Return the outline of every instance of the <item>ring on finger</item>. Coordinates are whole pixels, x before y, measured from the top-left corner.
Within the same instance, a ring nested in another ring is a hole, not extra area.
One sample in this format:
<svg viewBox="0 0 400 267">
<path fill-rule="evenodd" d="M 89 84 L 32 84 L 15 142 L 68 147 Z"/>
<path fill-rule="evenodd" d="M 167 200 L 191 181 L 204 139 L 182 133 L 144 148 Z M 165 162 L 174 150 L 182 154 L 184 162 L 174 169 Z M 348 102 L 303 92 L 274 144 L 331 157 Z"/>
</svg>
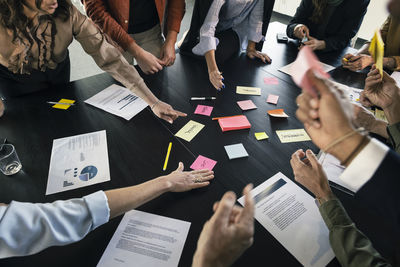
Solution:
<svg viewBox="0 0 400 267">
<path fill-rule="evenodd" d="M 195 183 L 201 183 L 202 181 L 203 180 L 197 178 L 192 181 Z"/>
</svg>

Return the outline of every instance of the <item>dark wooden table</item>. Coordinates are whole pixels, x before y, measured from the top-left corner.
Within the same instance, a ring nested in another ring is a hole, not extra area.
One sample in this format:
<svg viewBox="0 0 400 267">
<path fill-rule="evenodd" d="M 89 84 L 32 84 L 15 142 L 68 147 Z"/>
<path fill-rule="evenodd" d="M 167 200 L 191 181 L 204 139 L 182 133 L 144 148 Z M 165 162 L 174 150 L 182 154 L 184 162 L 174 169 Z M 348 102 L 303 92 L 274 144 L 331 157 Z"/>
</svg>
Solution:
<svg viewBox="0 0 400 267">
<path fill-rule="evenodd" d="M 179 119 L 171 125 L 156 118 L 148 108 L 129 121 L 120 118 L 83 103 L 86 99 L 115 82 L 108 74 L 102 74 L 71 83 L 62 88 L 57 88 L 6 101 L 6 114 L 0 120 L 0 137 L 5 137 L 15 145 L 23 165 L 23 171 L 10 177 L 0 174 L 0 202 L 8 203 L 12 200 L 35 202 L 46 202 L 83 196 L 92 192 L 137 184 L 172 171 L 176 168 L 179 161 L 184 162 L 186 170 L 199 154 L 218 161 L 215 169 L 215 180 L 206 188 L 185 193 L 166 194 L 137 209 L 144 211 L 192 222 L 179 266 L 190 266 L 197 240 L 204 223 L 212 214 L 212 204 L 221 198 L 224 192 L 231 190 L 240 195 L 243 187 L 250 182 L 256 186 L 280 171 L 293 180 L 293 176 L 289 161 L 291 154 L 299 148 L 318 150 L 311 142 L 281 144 L 276 134 L 276 130 L 304 128 L 295 116 L 295 98 L 301 92 L 288 75 L 278 72 L 278 68 L 292 62 L 296 57 L 297 47 L 294 41 L 287 44 L 277 44 L 275 37 L 276 32 L 284 32 L 284 24 L 271 23 L 263 50 L 273 57 L 273 62 L 270 66 L 247 58 L 243 55 L 220 67 L 225 79 L 226 89 L 217 93 L 209 82 L 204 61 L 178 55 L 174 65 L 155 75 L 144 76 L 147 84 L 160 99 L 187 113 L 188 117 Z M 111 181 L 66 192 L 45 196 L 51 150 L 53 139 L 104 129 L 108 132 L 107 136 Z M 7 259 L 0 261 L 0 266 L 95 266 L 99 260 L 122 217 L 120 216 L 95 230 L 81 241 L 67 246 L 49 248 L 33 256 Z M 300 266 L 296 259 L 256 221 L 254 244 L 233 266 Z M 371 212 L 354 198 L 339 191 L 335 191 L 357 224 L 373 241 L 376 247 L 388 257 L 391 252 L 390 230 L 382 219 L 374 217 Z M 197 104 L 213 105 L 214 109 L 211 117 L 245 114 L 252 125 L 251 129 L 222 133 L 217 122 L 208 117 L 193 114 Z M 175 133 L 191 119 L 206 126 L 190 143 L 174 137 Z M 332 72 L 332 77 L 351 86 L 362 88 L 365 73 L 354 73 L 338 68 Z M 229 160 L 223 146 L 242 142 L 249 154 L 248 158 Z M 52 109 L 45 101 L 55 101 L 61 98 L 77 99 L 77 104 L 66 111 Z M 237 85 L 262 87 L 262 96 L 248 96 L 235 94 Z M 337 66 L 343 53 L 319 54 L 321 61 Z M 290 117 L 286 119 L 274 119 L 267 116 L 267 109 L 283 108 Z M 242 112 L 235 101 L 252 99 L 258 109 Z M 169 141 L 174 143 L 167 172 L 162 172 L 162 166 Z M 218 96 L 216 101 L 190 101 L 190 96 Z M 280 95 L 278 105 L 265 103 L 269 93 Z M 268 141 L 256 141 L 254 132 L 266 131 L 269 136 Z M 280 85 L 264 85 L 263 77 L 277 77 Z M 336 258 L 328 266 L 339 266 Z"/>
</svg>

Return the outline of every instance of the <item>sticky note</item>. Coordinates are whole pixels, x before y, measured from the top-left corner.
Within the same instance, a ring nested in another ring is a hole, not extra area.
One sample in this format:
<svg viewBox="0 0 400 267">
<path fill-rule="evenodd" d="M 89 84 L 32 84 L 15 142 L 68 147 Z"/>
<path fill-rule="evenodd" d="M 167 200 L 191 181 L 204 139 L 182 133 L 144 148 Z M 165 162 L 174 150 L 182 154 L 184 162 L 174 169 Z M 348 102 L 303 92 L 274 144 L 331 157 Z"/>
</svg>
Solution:
<svg viewBox="0 0 400 267">
<path fill-rule="evenodd" d="M 382 120 L 386 122 L 388 122 L 383 110 L 377 109 L 375 109 L 374 113 L 376 118 Z"/>
<path fill-rule="evenodd" d="M 270 137 L 264 132 L 256 132 L 255 135 L 256 139 L 260 141 L 261 140 L 267 139 Z"/>
<path fill-rule="evenodd" d="M 224 146 L 225 149 L 228 156 L 230 160 L 233 159 L 239 158 L 248 157 L 248 154 L 244 147 L 242 143 L 238 143 L 240 144 L 236 144 Z"/>
<path fill-rule="evenodd" d="M 317 97 L 317 93 L 306 76 L 306 72 L 311 69 L 322 77 L 325 78 L 330 78 L 329 74 L 326 73 L 318 59 L 309 46 L 305 46 L 301 48 L 295 61 L 291 66 L 292 77 L 295 83 L 304 90 L 313 96 Z"/>
<path fill-rule="evenodd" d="M 198 105 L 194 113 L 197 114 L 208 116 L 210 116 L 212 112 L 213 108 L 212 106 L 200 105 Z"/>
<path fill-rule="evenodd" d="M 218 162 L 201 155 L 199 155 L 190 167 L 191 169 L 196 170 L 203 169 L 207 169 L 211 171 L 217 163 Z"/>
<path fill-rule="evenodd" d="M 237 101 L 237 103 L 242 110 L 247 110 L 256 109 L 257 107 L 253 102 L 252 100 L 245 100 L 243 101 Z"/>
<path fill-rule="evenodd" d="M 279 138 L 282 143 L 298 142 L 305 141 L 310 141 L 311 139 L 308 135 L 304 129 L 295 129 L 291 130 L 284 130 L 276 131 L 277 134 Z"/>
<path fill-rule="evenodd" d="M 378 28 L 375 32 L 370 44 L 369 51 L 371 55 L 374 60 L 375 64 L 381 75 L 383 75 L 383 68 L 384 48 L 384 43 L 381 36 L 380 31 Z"/>
<path fill-rule="evenodd" d="M 261 95 L 261 88 L 253 87 L 251 87 L 237 86 L 236 91 L 237 94 L 252 95 Z"/>
<path fill-rule="evenodd" d="M 200 123 L 190 120 L 189 122 L 176 133 L 175 136 L 179 137 L 189 142 L 204 128 L 204 125 Z"/>
<path fill-rule="evenodd" d="M 63 109 L 65 110 L 71 107 L 71 105 L 56 104 L 51 107 L 53 108 L 59 109 Z M 75 103 L 75 100 L 63 99 L 62 99 L 57 102 L 64 103 Z"/>
<path fill-rule="evenodd" d="M 269 94 L 267 99 L 266 102 L 273 104 L 277 104 L 279 97 L 278 95 Z"/>
<path fill-rule="evenodd" d="M 275 110 L 270 110 L 266 112 L 271 116 L 274 117 L 286 118 L 289 117 L 284 111 L 283 109 L 273 109 Z"/>
<path fill-rule="evenodd" d="M 264 83 L 268 85 L 277 85 L 279 84 L 279 80 L 275 77 L 265 77 L 264 79 Z"/>
<path fill-rule="evenodd" d="M 237 116 L 224 118 L 218 119 L 218 122 L 223 132 L 233 130 L 247 129 L 252 127 L 246 116 L 242 115 L 241 116 Z"/>
</svg>

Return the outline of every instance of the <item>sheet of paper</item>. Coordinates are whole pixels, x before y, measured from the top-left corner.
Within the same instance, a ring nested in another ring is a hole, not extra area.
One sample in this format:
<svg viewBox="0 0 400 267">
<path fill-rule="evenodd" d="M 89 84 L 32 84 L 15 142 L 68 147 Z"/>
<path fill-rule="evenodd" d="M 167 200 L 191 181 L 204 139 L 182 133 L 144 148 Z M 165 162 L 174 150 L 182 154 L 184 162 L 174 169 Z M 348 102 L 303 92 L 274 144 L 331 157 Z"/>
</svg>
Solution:
<svg viewBox="0 0 400 267">
<path fill-rule="evenodd" d="M 134 94 L 126 88 L 115 84 L 113 84 L 85 101 L 85 103 L 92 105 L 98 108 L 128 120 L 131 119 L 149 105 L 146 102 Z"/>
<path fill-rule="evenodd" d="M 291 130 L 282 130 L 276 131 L 277 134 L 282 144 L 283 143 L 297 142 L 306 141 L 310 141 L 311 139 L 308 135 L 304 129 L 295 129 Z"/>
<path fill-rule="evenodd" d="M 360 89 L 348 86 L 344 84 L 336 82 L 331 80 L 332 83 L 337 87 L 345 92 L 349 98 L 350 102 L 351 102 L 355 104 L 359 104 L 360 102 L 360 95 L 363 90 L 364 89 Z M 353 114 L 352 112 L 351 114 Z"/>
<path fill-rule="evenodd" d="M 52 108 L 61 109 L 65 110 L 71 107 L 71 105 L 56 104 L 52 106 Z M 75 100 L 65 99 L 61 99 L 57 102 L 62 103 L 75 103 Z"/>
<path fill-rule="evenodd" d="M 135 210 L 131 210 L 125 214 L 96 267 L 122 267 L 141 266 L 164 267 L 176 267 L 178 265 L 191 223 L 184 221 L 148 213 Z"/>
<path fill-rule="evenodd" d="M 376 29 L 373 37 L 370 44 L 369 51 L 371 55 L 374 60 L 375 64 L 381 75 L 383 75 L 383 68 L 384 48 L 384 43 L 381 36 L 380 31 L 380 29 Z"/>
<path fill-rule="evenodd" d="M 212 106 L 200 105 L 198 105 L 194 113 L 197 114 L 208 116 L 210 116 L 212 112 L 213 108 Z"/>
<path fill-rule="evenodd" d="M 273 109 L 275 110 L 270 110 L 266 112 L 271 116 L 274 117 L 286 118 L 289 117 L 284 111 L 283 109 Z"/>
<path fill-rule="evenodd" d="M 200 123 L 190 120 L 187 124 L 176 133 L 175 136 L 179 137 L 189 142 L 204 128 L 204 125 Z"/>
<path fill-rule="evenodd" d="M 251 87 L 237 86 L 236 91 L 237 94 L 252 95 L 261 95 L 261 88 L 253 87 Z"/>
<path fill-rule="evenodd" d="M 279 84 L 279 80 L 275 77 L 265 77 L 264 79 L 264 83 L 268 85 L 277 85 Z"/>
<path fill-rule="evenodd" d="M 255 219 L 285 247 L 303 266 L 317 267 L 321 267 L 325 266 L 334 258 L 334 254 L 330 246 L 329 239 L 329 232 L 320 214 L 317 206 L 313 198 L 288 178 L 281 173 L 277 173 L 259 186 L 255 188 L 251 192 L 255 202 Z M 240 204 L 244 205 L 244 199 L 243 197 L 238 200 Z"/>
<path fill-rule="evenodd" d="M 106 135 L 106 130 L 52 140 L 53 144 L 51 155 L 46 195 L 52 194 L 65 191 L 83 187 L 111 180 L 110 179 L 109 165 Z"/>
<path fill-rule="evenodd" d="M 267 139 L 270 137 L 264 132 L 256 132 L 255 135 L 256 139 L 260 141 L 261 140 Z"/>
<path fill-rule="evenodd" d="M 190 167 L 191 169 L 196 170 L 203 169 L 207 169 L 211 171 L 217 163 L 218 162 L 201 155 L 199 155 Z"/>
<path fill-rule="evenodd" d="M 230 160 L 240 158 L 247 157 L 249 156 L 247 152 L 242 143 L 238 143 L 240 144 L 236 144 L 224 146 L 226 152 Z"/>
<path fill-rule="evenodd" d="M 279 96 L 277 95 L 269 94 L 267 99 L 266 101 L 267 103 L 276 104 L 278 103 Z"/>
<path fill-rule="evenodd" d="M 293 73 L 292 66 L 294 62 L 293 62 L 289 64 L 285 66 L 284 66 L 277 70 L 279 71 L 286 74 L 290 76 L 293 76 Z M 324 63 L 322 62 L 320 62 L 320 63 L 322 67 L 325 72 L 329 72 L 335 69 L 336 68 L 332 66 Z"/>
<path fill-rule="evenodd" d="M 391 77 L 395 80 L 398 87 L 400 87 L 400 71 L 394 71 L 391 75 Z"/>
<path fill-rule="evenodd" d="M 333 156 L 333 155 L 322 152 L 320 152 L 319 157 L 319 161 L 321 164 L 327 176 L 328 180 L 354 193 L 356 193 L 350 189 L 344 181 L 340 179 L 340 175 L 342 174 L 345 169 L 345 167 L 341 165 L 339 160 Z"/>
<path fill-rule="evenodd" d="M 253 102 L 252 100 L 246 100 L 242 101 L 237 101 L 237 103 L 241 109 L 245 111 L 246 110 L 257 109 L 257 107 Z"/>
</svg>

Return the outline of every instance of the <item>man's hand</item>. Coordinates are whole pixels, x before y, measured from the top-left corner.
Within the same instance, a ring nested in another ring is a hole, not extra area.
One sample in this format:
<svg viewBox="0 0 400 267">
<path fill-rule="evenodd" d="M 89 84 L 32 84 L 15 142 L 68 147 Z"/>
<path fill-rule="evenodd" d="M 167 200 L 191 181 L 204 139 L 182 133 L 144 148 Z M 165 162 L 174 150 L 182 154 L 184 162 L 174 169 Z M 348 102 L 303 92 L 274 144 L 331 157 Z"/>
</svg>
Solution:
<svg viewBox="0 0 400 267">
<path fill-rule="evenodd" d="M 315 38 L 311 37 L 308 37 L 308 41 L 304 42 L 300 48 L 304 45 L 309 46 L 313 51 L 318 50 L 324 50 L 326 48 L 326 44 L 324 40 L 319 40 Z"/>
<path fill-rule="evenodd" d="M 223 79 L 222 73 L 218 69 L 214 69 L 216 70 L 209 71 L 209 79 L 212 84 L 217 90 L 222 90 L 220 89 L 225 88 L 225 85 L 223 83 L 224 77 Z"/>
<path fill-rule="evenodd" d="M 245 203 L 244 208 L 235 205 L 236 197 L 233 192 L 227 192 L 223 197 L 219 203 L 214 204 L 214 215 L 205 224 L 199 238 L 196 251 L 193 260 L 193 267 L 221 267 L 230 266 L 247 248 L 251 246 L 253 242 L 254 226 L 254 201 L 250 193 L 253 185 L 247 185 L 243 191 L 245 198 Z"/>
<path fill-rule="evenodd" d="M 174 31 L 169 31 L 167 35 L 166 39 L 162 47 L 160 58 L 163 63 L 164 66 L 169 66 L 173 65 L 176 58 L 175 51 L 175 44 L 177 39 L 177 35 L 178 33 Z"/>
<path fill-rule="evenodd" d="M 146 74 L 153 74 L 163 69 L 163 61 L 159 59 L 152 54 L 148 52 L 141 48 L 139 48 L 137 52 L 133 55 L 142 71 Z"/>
<path fill-rule="evenodd" d="M 309 30 L 307 26 L 302 24 L 298 24 L 294 29 L 294 33 L 293 31 L 295 37 L 301 40 L 305 37 L 309 38 L 310 37 L 309 32 Z"/>
<path fill-rule="evenodd" d="M 155 115 L 162 119 L 163 119 L 172 124 L 174 120 L 181 116 L 181 117 L 185 117 L 188 115 L 179 111 L 174 110 L 170 105 L 164 102 L 160 101 L 157 102 L 152 105 L 152 110 Z"/>
<path fill-rule="evenodd" d="M 374 62 L 373 58 L 369 55 L 363 54 L 357 55 L 347 54 L 343 57 L 342 62 L 343 68 L 344 68 L 348 69 L 352 71 L 356 71 L 361 70 L 373 64 Z"/>
</svg>

